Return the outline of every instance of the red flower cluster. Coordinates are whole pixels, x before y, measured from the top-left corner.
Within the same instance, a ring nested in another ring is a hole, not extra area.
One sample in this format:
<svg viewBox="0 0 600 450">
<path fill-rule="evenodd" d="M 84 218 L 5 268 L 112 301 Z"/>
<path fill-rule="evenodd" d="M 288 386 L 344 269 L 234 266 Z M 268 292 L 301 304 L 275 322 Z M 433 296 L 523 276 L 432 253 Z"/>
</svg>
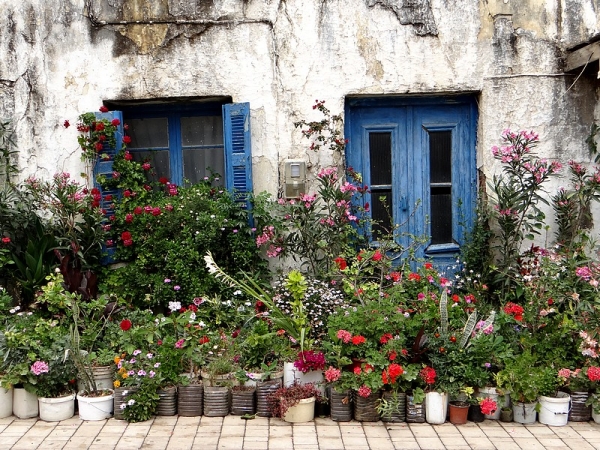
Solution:
<svg viewBox="0 0 600 450">
<path fill-rule="evenodd" d="M 427 366 L 425 366 L 420 372 L 419 374 L 426 384 L 430 385 L 435 383 L 436 374 L 435 370 L 431 367 Z"/>
<path fill-rule="evenodd" d="M 301 371 L 301 372 L 306 373 L 312 370 L 318 371 L 322 371 L 324 368 L 326 363 L 324 354 L 321 352 L 316 352 L 311 350 L 299 352 L 297 359 L 294 363 L 294 367 Z"/>
<path fill-rule="evenodd" d="M 520 321 L 524 320 L 523 319 L 523 314 L 524 310 L 523 307 L 512 302 L 508 302 L 504 307 L 503 309 L 505 313 L 513 316 L 515 320 Z"/>
<path fill-rule="evenodd" d="M 347 268 L 347 263 L 345 259 L 341 257 L 337 257 L 339 258 L 335 258 L 334 262 L 335 262 L 339 270 L 343 271 L 344 270 Z"/>
<path fill-rule="evenodd" d="M 600 380 L 600 367 L 591 366 L 588 370 L 587 375 L 589 380 L 593 382 L 599 382 Z"/>
<path fill-rule="evenodd" d="M 121 234 L 121 238 L 124 246 L 130 246 L 133 244 L 131 232 L 125 231 Z"/>
<path fill-rule="evenodd" d="M 380 343 L 383 345 L 385 345 L 388 341 L 393 340 L 393 335 L 389 333 L 385 333 L 387 334 L 382 335 L 380 339 Z"/>
<path fill-rule="evenodd" d="M 393 363 L 387 368 L 382 371 L 382 380 L 384 384 L 392 384 L 396 383 L 398 377 L 402 376 L 404 372 L 403 368 L 399 364 Z"/>
<path fill-rule="evenodd" d="M 365 343 L 366 341 L 365 337 L 364 337 L 360 335 L 357 335 L 352 337 L 351 341 L 353 345 L 359 345 Z"/>
<path fill-rule="evenodd" d="M 210 340 L 208 336 L 204 336 L 199 339 L 199 344 L 202 345 L 208 343 Z"/>
<path fill-rule="evenodd" d="M 415 273 L 410 273 L 408 277 L 409 282 L 410 281 L 414 281 L 418 282 L 421 280 L 421 276 L 419 274 Z"/>
</svg>

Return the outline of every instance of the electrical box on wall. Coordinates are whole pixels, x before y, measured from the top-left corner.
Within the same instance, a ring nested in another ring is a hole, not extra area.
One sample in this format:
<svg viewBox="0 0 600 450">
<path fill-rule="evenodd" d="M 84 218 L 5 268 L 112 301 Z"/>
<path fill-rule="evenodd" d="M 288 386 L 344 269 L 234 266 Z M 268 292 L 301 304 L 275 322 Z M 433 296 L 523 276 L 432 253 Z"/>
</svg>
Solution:
<svg viewBox="0 0 600 450">
<path fill-rule="evenodd" d="M 285 198 L 297 198 L 301 194 L 306 192 L 306 164 L 304 161 L 296 160 L 287 160 L 284 164 L 284 194 Z"/>
</svg>

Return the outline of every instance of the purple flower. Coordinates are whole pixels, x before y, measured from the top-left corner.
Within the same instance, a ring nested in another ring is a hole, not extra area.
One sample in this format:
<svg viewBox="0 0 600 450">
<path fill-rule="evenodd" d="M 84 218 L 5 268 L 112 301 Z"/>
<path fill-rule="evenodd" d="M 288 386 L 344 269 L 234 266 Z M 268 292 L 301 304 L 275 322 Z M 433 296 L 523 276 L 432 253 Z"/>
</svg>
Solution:
<svg viewBox="0 0 600 450">
<path fill-rule="evenodd" d="M 131 364 L 135 364 L 136 363 L 136 359 L 134 358 L 130 358 L 132 359 L 128 362 Z"/>
<path fill-rule="evenodd" d="M 155 376 L 155 372 L 151 370 L 149 373 L 149 378 L 153 378 Z"/>
<path fill-rule="evenodd" d="M 171 279 L 167 278 L 165 278 L 164 281 L 166 283 L 170 283 L 171 281 Z"/>
<path fill-rule="evenodd" d="M 176 291 L 178 291 L 182 288 L 178 285 L 175 285 L 173 289 Z"/>
<path fill-rule="evenodd" d="M 133 376 L 135 375 L 135 371 L 134 370 L 130 370 L 129 372 L 128 370 L 128 374 L 129 376 Z"/>
<path fill-rule="evenodd" d="M 147 373 L 143 370 L 139 370 L 137 373 L 138 376 L 145 376 L 146 374 Z"/>
<path fill-rule="evenodd" d="M 141 354 L 141 350 L 137 349 L 133 352 L 133 356 L 137 356 L 137 355 Z"/>
<path fill-rule="evenodd" d="M 161 364 L 158 362 L 154 364 L 155 369 L 156 368 L 159 368 Z"/>
</svg>

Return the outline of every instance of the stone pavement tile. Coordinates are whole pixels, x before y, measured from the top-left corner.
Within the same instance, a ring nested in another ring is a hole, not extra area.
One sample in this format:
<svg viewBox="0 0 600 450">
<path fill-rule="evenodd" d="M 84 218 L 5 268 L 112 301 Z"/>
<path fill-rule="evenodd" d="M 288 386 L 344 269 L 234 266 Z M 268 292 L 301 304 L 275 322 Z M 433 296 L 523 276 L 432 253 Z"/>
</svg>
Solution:
<svg viewBox="0 0 600 450">
<path fill-rule="evenodd" d="M 414 437 L 410 439 L 405 439 L 397 441 L 393 440 L 392 443 L 393 443 L 396 450 L 417 450 L 421 449 L 421 447 Z"/>
<path fill-rule="evenodd" d="M 126 425 L 128 427 L 134 427 L 141 426 L 139 427 L 149 426 L 153 425 L 155 422 L 155 418 L 150 418 L 149 420 L 145 421 L 128 423 L 127 421 L 121 420 L 115 420 L 115 423 L 122 423 Z"/>
<path fill-rule="evenodd" d="M 43 438 L 38 440 L 30 439 L 21 439 L 17 442 L 12 447 L 9 445 L 5 446 L 0 443 L 0 448 L 9 448 L 17 450 L 35 450 L 39 448 L 42 448 L 41 445 L 43 441 Z"/>
<path fill-rule="evenodd" d="M 301 445 L 303 444 L 298 445 L 294 444 L 294 450 L 319 450 L 319 446 L 317 445 L 311 444 L 313 445 Z"/>
<path fill-rule="evenodd" d="M 147 438 L 143 443 L 140 449 L 149 450 L 164 450 L 168 447 L 169 439 L 165 438 L 157 438 L 151 439 Z"/>
<path fill-rule="evenodd" d="M 172 435 L 173 438 L 192 437 L 196 435 L 198 427 L 193 425 L 181 425 L 178 423 L 173 430 Z"/>
<path fill-rule="evenodd" d="M 69 440 L 63 448 L 72 450 L 77 449 L 81 449 L 86 450 L 93 442 L 94 438 L 89 436 L 87 437 L 74 437 Z"/>
<path fill-rule="evenodd" d="M 293 442 L 291 436 L 287 437 L 270 437 L 268 442 L 268 446 L 269 450 L 288 450 L 293 448 Z"/>
<path fill-rule="evenodd" d="M 114 445 L 121 440 L 121 435 L 117 434 L 104 434 L 100 433 L 93 441 L 93 445 Z"/>
<path fill-rule="evenodd" d="M 218 444 L 216 443 L 206 443 L 208 444 L 202 443 L 198 443 L 195 441 L 192 447 L 192 450 L 217 450 Z M 122 449 L 117 449 L 120 450 Z"/>
<path fill-rule="evenodd" d="M 144 441 L 144 438 L 136 437 L 122 437 L 118 440 L 117 444 L 118 448 L 139 448 L 143 445 Z M 97 440 L 96 439 L 93 443 L 98 444 Z"/>
<path fill-rule="evenodd" d="M 269 432 L 269 428 L 267 427 L 246 427 L 245 433 L 245 437 L 264 437 L 268 440 Z"/>
<path fill-rule="evenodd" d="M 414 436 L 410 428 L 397 428 L 396 427 L 388 429 L 388 433 L 392 440 L 407 439 L 414 439 Z"/>
<path fill-rule="evenodd" d="M 567 446 L 573 450 L 592 450 L 595 448 L 590 443 L 586 442 L 583 438 L 579 439 L 573 438 L 569 438 L 562 441 L 569 445 Z"/>
<path fill-rule="evenodd" d="M 100 444 L 93 444 L 87 449 L 90 450 L 114 450 L 116 447 L 116 441 L 115 441 L 114 445 Z M 120 448 L 120 450 L 125 450 L 125 448 Z"/>
<path fill-rule="evenodd" d="M 294 428 L 293 439 L 294 446 L 301 445 L 318 445 L 317 436 L 315 432 L 309 433 L 311 432 L 305 433 L 299 432 L 297 428 Z"/>
<path fill-rule="evenodd" d="M 103 428 L 105 424 L 93 424 L 85 424 L 79 427 L 76 431 L 73 436 L 76 437 L 81 437 L 94 436 L 98 435 Z"/>
<path fill-rule="evenodd" d="M 75 428 L 69 427 L 57 427 L 51 431 L 46 439 L 51 440 L 63 440 L 65 441 L 72 437 L 76 430 Z"/>
<path fill-rule="evenodd" d="M 482 429 L 478 427 L 474 427 L 460 426 L 458 428 L 461 434 L 466 438 L 484 438 L 487 436 L 486 435 Z"/>
<path fill-rule="evenodd" d="M 44 450 L 52 450 L 61 449 L 65 446 L 66 442 L 67 441 L 61 440 L 44 440 L 43 445 L 40 447 Z"/>
<path fill-rule="evenodd" d="M 222 433 L 221 431 L 222 436 L 226 436 L 227 437 L 231 436 L 236 437 L 242 436 L 243 437 L 245 433 L 245 426 L 235 426 L 229 425 L 224 424 L 222 427 Z"/>
<path fill-rule="evenodd" d="M 545 448 L 552 448 L 556 447 L 563 448 L 563 450 L 566 446 L 565 442 L 561 439 L 557 437 L 552 438 L 550 437 L 545 438 L 541 437 L 537 439 L 544 447 Z"/>
<path fill-rule="evenodd" d="M 511 438 L 489 438 L 493 445 L 494 444 L 496 449 L 503 450 L 521 450 L 521 447 Z"/>
<path fill-rule="evenodd" d="M 174 427 L 173 426 L 165 425 L 152 425 L 148 431 L 147 436 L 150 437 L 162 437 L 169 438 L 172 436 Z"/>
<path fill-rule="evenodd" d="M 324 437 L 341 437 L 341 431 L 339 427 L 329 426 L 321 426 L 317 425 L 316 431 L 319 438 Z"/>
<path fill-rule="evenodd" d="M 14 423 L 10 425 L 2 432 L 2 436 L 6 436 L 15 435 L 21 436 L 25 434 L 31 427 L 32 429 L 32 425 L 20 425 L 22 424 L 15 425 Z"/>
<path fill-rule="evenodd" d="M 441 449 L 445 449 L 445 447 L 441 440 L 437 437 L 418 437 L 417 435 L 416 439 L 420 447 L 424 449 L 431 450 Z"/>
<path fill-rule="evenodd" d="M 486 436 L 489 438 L 507 438 L 505 439 L 511 438 L 511 437 L 507 431 L 502 427 L 487 427 L 483 428 L 482 426 L 481 430 L 484 434 Z"/>
<path fill-rule="evenodd" d="M 389 438 L 388 430 L 384 426 L 370 425 L 364 424 L 363 428 L 365 435 L 369 438 Z"/>
<path fill-rule="evenodd" d="M 332 426 L 336 427 L 338 426 L 338 422 L 334 421 L 329 418 L 317 417 L 315 417 L 314 422 L 316 426 L 324 425 L 327 426 Z"/>
<path fill-rule="evenodd" d="M 244 440 L 243 449 L 244 450 L 268 450 L 268 443 L 267 441 L 261 442 L 248 442 Z"/>
<path fill-rule="evenodd" d="M 427 424 L 410 424 L 410 429 L 416 438 L 436 438 L 438 437 L 436 432 L 432 426 Z"/>
<path fill-rule="evenodd" d="M 166 446 L 166 450 L 191 450 L 193 443 L 193 438 L 172 438 L 168 441 L 168 445 Z"/>
<path fill-rule="evenodd" d="M 199 425 L 201 420 L 201 416 L 178 416 L 177 425 L 178 426 L 197 426 Z"/>
<path fill-rule="evenodd" d="M 448 435 L 446 436 L 440 436 L 440 438 L 443 443 L 446 447 L 451 446 L 468 446 L 467 441 L 461 436 Z"/>
<path fill-rule="evenodd" d="M 576 430 L 578 434 L 585 438 L 586 440 L 591 441 L 600 441 L 600 429 L 599 429 L 591 427 L 586 429 L 585 428 L 579 429 Z"/>
<path fill-rule="evenodd" d="M 269 438 L 267 433 L 264 434 L 260 436 L 249 436 L 248 434 L 244 435 L 244 442 L 268 442 Z"/>
<path fill-rule="evenodd" d="M 505 430 L 511 438 L 533 438 L 533 436 L 530 432 L 529 430 L 522 426 L 516 426 L 512 427 L 506 427 L 504 428 Z"/>
<path fill-rule="evenodd" d="M 87 422 L 81 420 L 81 419 L 76 415 L 72 417 L 58 422 L 60 426 L 61 425 L 79 426 L 82 424 Z M 37 422 L 43 422 L 41 419 Z M 103 419 L 102 423 L 103 425 L 105 421 Z"/>
<path fill-rule="evenodd" d="M 202 416 L 200 423 L 200 427 L 207 426 L 221 426 L 223 422 L 223 417 L 214 417 Z"/>
<path fill-rule="evenodd" d="M 339 424 L 340 431 L 342 435 L 364 435 L 364 431 L 362 426 L 360 423 L 356 422 L 344 422 Z"/>
<path fill-rule="evenodd" d="M 368 444 L 371 449 L 384 450 L 394 450 L 394 444 L 389 437 L 385 438 L 381 437 L 367 437 Z"/>
<path fill-rule="evenodd" d="M 272 426 L 271 426 L 269 430 L 269 437 L 287 437 L 291 438 L 293 431 L 292 432 L 292 427 Z"/>
<path fill-rule="evenodd" d="M 169 425 L 173 426 L 177 423 L 178 419 L 178 415 L 174 415 L 172 416 L 156 416 L 155 415 L 153 424 L 156 425 Z"/>
<path fill-rule="evenodd" d="M 346 435 L 342 435 L 342 439 L 344 443 L 345 447 L 358 447 L 362 446 L 362 448 L 368 448 L 367 438 L 363 435 L 353 434 L 348 434 Z"/>
<path fill-rule="evenodd" d="M 538 437 L 554 437 L 555 435 L 552 428 L 547 426 L 542 427 L 536 426 L 527 426 L 527 429 L 531 434 L 537 438 Z"/>
<path fill-rule="evenodd" d="M 535 438 L 525 438 L 518 437 L 514 438 L 514 440 L 522 449 L 527 450 L 536 450 L 540 449 L 543 450 L 544 448 L 542 444 Z"/>
<path fill-rule="evenodd" d="M 432 427 L 436 433 L 440 436 L 461 436 L 461 434 L 459 428 L 449 423 L 446 423 L 438 425 L 433 425 Z"/>
<path fill-rule="evenodd" d="M 203 436 L 199 436 L 197 435 L 193 440 L 193 447 L 201 446 L 203 444 L 216 447 L 221 436 L 217 435 Z"/>
<path fill-rule="evenodd" d="M 344 450 L 344 445 L 343 441 L 341 437 L 323 436 L 319 435 L 318 440 L 319 445 L 322 449 L 327 450 Z"/>
<path fill-rule="evenodd" d="M 465 439 L 471 448 L 481 450 L 485 449 L 488 450 L 492 450 L 496 449 L 496 445 L 491 442 L 491 440 L 486 437 L 465 437 Z"/>
<path fill-rule="evenodd" d="M 0 419 L 0 425 L 6 425 L 11 423 L 16 420 L 19 420 L 14 416 L 10 416 Z"/>
<path fill-rule="evenodd" d="M 222 428 L 220 425 L 211 426 L 213 425 L 209 426 L 199 426 L 197 429 L 196 436 L 201 436 L 220 435 Z"/>
</svg>

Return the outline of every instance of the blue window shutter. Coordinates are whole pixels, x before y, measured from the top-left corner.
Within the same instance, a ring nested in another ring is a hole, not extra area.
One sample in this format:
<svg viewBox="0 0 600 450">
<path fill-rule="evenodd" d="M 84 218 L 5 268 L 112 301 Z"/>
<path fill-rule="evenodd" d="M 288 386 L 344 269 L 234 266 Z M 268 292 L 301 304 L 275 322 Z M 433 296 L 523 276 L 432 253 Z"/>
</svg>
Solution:
<svg viewBox="0 0 600 450">
<path fill-rule="evenodd" d="M 239 202 L 245 202 L 246 208 L 250 208 L 249 198 L 248 194 L 252 192 L 252 175 L 251 168 L 252 164 L 251 155 L 250 110 L 250 103 L 223 104 L 224 142 L 226 177 L 226 186 L 228 190 L 235 192 L 236 198 Z"/>
<path fill-rule="evenodd" d="M 114 201 L 120 198 L 120 189 L 103 189 L 97 182 L 97 176 L 102 175 L 108 178 L 112 178 L 114 158 L 121 148 L 123 135 L 123 115 L 121 111 L 111 111 L 106 113 L 96 112 L 95 115 L 97 120 L 106 119 L 111 122 L 114 119 L 119 119 L 120 123 L 115 133 L 115 137 L 116 147 L 111 147 L 105 142 L 102 151 L 98 152 L 98 158 L 95 163 L 93 171 L 93 181 L 94 187 L 98 188 L 101 194 L 100 207 L 104 212 L 106 224 L 110 224 L 110 217 L 115 214 Z M 116 236 L 111 236 L 107 238 L 113 241 L 113 245 L 109 247 L 103 245 L 103 252 L 105 255 L 102 260 L 103 265 L 109 264 L 115 262 L 116 242 Z M 112 200 L 106 200 L 107 197 L 112 197 Z"/>
</svg>

